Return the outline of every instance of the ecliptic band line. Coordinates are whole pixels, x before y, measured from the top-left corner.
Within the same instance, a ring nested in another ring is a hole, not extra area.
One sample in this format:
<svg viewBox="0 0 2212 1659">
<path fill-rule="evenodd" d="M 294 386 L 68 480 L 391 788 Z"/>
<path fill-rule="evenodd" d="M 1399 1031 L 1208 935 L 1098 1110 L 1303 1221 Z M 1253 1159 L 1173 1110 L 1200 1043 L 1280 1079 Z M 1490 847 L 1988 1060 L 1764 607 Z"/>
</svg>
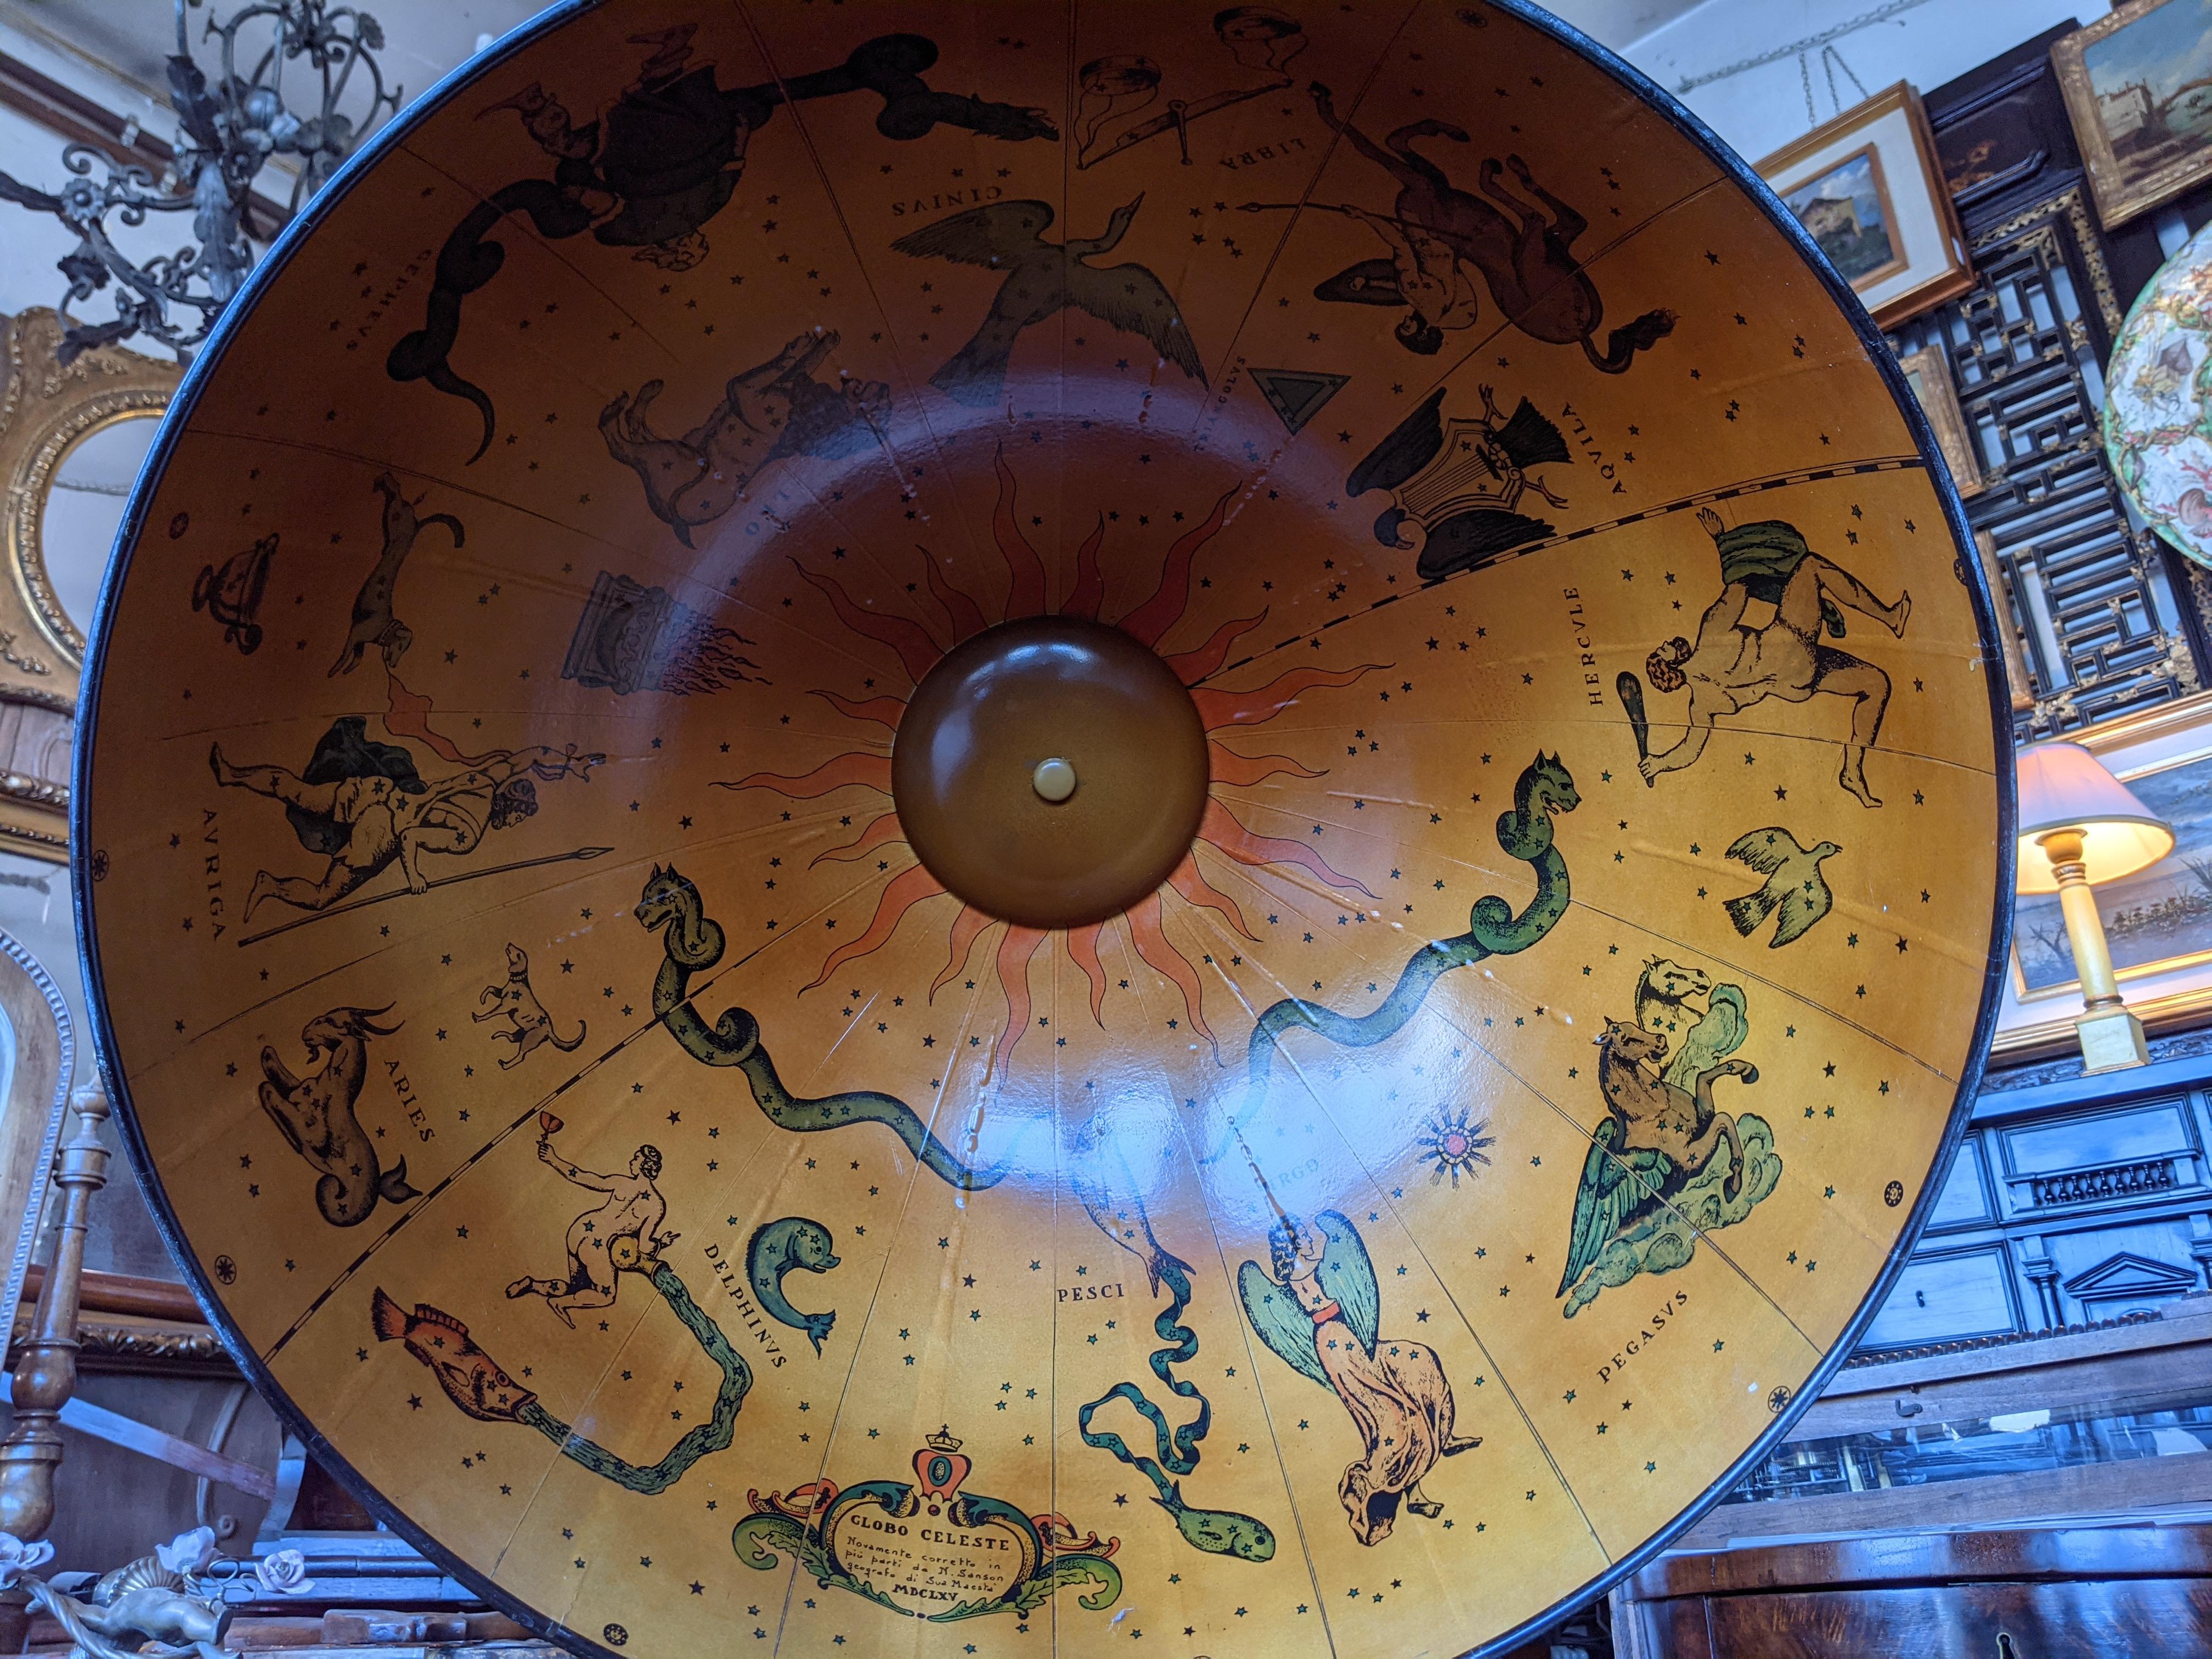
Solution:
<svg viewBox="0 0 2212 1659">
<path fill-rule="evenodd" d="M 1485 571 L 1558 547 L 1702 506 L 1808 483 L 1885 472 L 1926 469 L 1925 459 L 1915 455 L 1883 457 L 1830 467 L 1769 475 L 1685 496 L 1608 521 L 1533 541 L 1477 568 Z M 1413 593 L 1390 594 L 1223 666 L 1194 684 L 1200 687 L 1274 653 L 1319 637 L 1324 632 L 1414 596 L 1426 593 L 1478 572 L 1474 568 L 1422 583 Z"/>
</svg>

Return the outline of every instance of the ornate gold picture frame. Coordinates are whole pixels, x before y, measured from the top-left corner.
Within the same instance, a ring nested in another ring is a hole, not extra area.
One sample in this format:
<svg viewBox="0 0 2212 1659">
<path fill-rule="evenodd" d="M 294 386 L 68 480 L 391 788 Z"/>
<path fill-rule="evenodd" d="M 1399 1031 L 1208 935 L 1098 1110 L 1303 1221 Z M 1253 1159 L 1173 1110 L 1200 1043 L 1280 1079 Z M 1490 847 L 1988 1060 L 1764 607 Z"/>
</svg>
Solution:
<svg viewBox="0 0 2212 1659">
<path fill-rule="evenodd" d="M 41 532 L 48 501 L 72 451 L 98 433 L 125 420 L 158 418 L 166 410 L 182 375 L 178 366 L 113 347 L 89 349 L 64 365 L 58 354 L 65 325 L 56 312 L 40 307 L 0 321 L 0 558 L 7 570 L 0 583 L 0 848 L 54 861 L 66 859 L 69 759 L 87 618 L 72 618 L 58 595 Z"/>
<path fill-rule="evenodd" d="M 2212 174 L 2212 132 L 2197 128 L 2196 121 L 2212 110 L 2212 38 L 2200 0 L 2123 0 L 2109 14 L 2054 43 L 2051 58 L 2103 225 L 2110 229 L 2169 200 Z"/>
<path fill-rule="evenodd" d="M 2012 588 L 1996 552 L 1994 532 L 1982 528 L 1972 532 L 1984 578 L 1991 595 L 2002 635 L 2001 647 L 2010 706 L 2015 714 L 2033 709 L 2036 703 L 2034 683 L 2023 644 Z"/>
<path fill-rule="evenodd" d="M 1929 346 L 1899 357 L 1910 387 L 1928 417 L 1960 496 L 1971 498 L 1986 487 L 1983 465 L 1973 439 L 1966 427 L 1942 347 Z"/>
</svg>

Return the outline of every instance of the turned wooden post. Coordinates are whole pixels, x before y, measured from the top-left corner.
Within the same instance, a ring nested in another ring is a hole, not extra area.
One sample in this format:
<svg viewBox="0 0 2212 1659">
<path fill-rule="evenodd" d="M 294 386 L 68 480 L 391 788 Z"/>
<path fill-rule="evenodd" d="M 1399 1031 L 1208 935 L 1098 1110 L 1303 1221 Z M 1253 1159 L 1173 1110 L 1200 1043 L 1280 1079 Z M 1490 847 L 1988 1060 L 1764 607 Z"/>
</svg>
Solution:
<svg viewBox="0 0 2212 1659">
<path fill-rule="evenodd" d="M 110 1107 L 102 1087 L 95 1082 L 74 1091 L 71 1104 L 76 1121 L 58 1154 L 52 1182 L 59 1194 L 52 1262 L 44 1278 L 28 1335 L 17 1353 L 12 1383 L 13 1423 L 0 1449 L 0 1528 L 27 1541 L 44 1537 L 54 1516 L 56 1474 L 64 1453 L 58 1415 L 76 1388 L 80 1283 L 92 1198 L 105 1183 L 108 1153 L 99 1134 Z"/>
</svg>

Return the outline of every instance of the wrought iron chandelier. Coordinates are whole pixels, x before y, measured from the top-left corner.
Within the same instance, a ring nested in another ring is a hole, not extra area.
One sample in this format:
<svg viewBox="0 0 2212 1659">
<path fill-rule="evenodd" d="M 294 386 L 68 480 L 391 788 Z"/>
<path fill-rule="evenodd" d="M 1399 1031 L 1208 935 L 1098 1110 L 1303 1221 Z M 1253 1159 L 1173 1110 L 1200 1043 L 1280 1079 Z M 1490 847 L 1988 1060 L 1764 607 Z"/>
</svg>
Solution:
<svg viewBox="0 0 2212 1659">
<path fill-rule="evenodd" d="M 220 40 L 220 70 L 212 82 L 191 56 L 186 15 L 204 0 L 176 0 L 177 51 L 168 60 L 167 79 L 179 126 L 174 156 L 160 177 L 83 143 L 65 146 L 62 165 L 73 176 L 52 194 L 0 173 L 0 199 L 55 216 L 79 236 L 78 246 L 57 264 L 68 285 L 59 309 L 68 326 L 59 354 L 65 363 L 88 349 L 148 335 L 187 362 L 241 284 L 255 258 L 252 243 L 268 240 L 331 176 L 367 133 L 400 106 L 401 88 L 387 88 L 373 54 L 386 46 L 380 25 L 365 11 L 322 0 L 256 0 L 219 23 L 210 16 L 202 38 Z M 136 263 L 118 251 L 108 222 L 136 228 L 154 214 L 191 213 L 194 244 Z M 281 155 L 298 158 L 289 200 L 273 222 L 255 223 L 252 185 L 266 164 Z M 240 32 L 265 24 L 270 35 L 248 73 L 240 72 Z M 81 321 L 73 309 L 112 288 L 116 315 L 105 321 Z M 340 111 L 359 71 L 367 80 L 368 107 L 357 118 Z M 294 95 L 312 88 L 319 99 L 314 114 L 302 117 L 286 103 L 288 68 Z"/>
</svg>

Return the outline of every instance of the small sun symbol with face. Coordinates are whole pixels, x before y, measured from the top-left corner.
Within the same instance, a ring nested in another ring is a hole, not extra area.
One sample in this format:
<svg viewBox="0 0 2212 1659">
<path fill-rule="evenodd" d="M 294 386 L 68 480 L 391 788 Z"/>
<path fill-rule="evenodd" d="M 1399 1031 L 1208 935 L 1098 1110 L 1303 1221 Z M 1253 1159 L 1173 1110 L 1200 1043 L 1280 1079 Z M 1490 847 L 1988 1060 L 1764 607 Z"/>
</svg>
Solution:
<svg viewBox="0 0 2212 1659">
<path fill-rule="evenodd" d="M 1431 1119 L 1417 1141 L 1426 1158 L 1434 1159 L 1431 1185 L 1442 1180 L 1448 1172 L 1455 1189 L 1462 1174 L 1473 1178 L 1476 1164 L 1489 1166 L 1492 1162 L 1480 1149 L 1494 1145 L 1494 1138 L 1484 1133 L 1489 1126 L 1486 1118 L 1475 1119 L 1464 1108 L 1455 1113 L 1442 1109 Z"/>
</svg>

